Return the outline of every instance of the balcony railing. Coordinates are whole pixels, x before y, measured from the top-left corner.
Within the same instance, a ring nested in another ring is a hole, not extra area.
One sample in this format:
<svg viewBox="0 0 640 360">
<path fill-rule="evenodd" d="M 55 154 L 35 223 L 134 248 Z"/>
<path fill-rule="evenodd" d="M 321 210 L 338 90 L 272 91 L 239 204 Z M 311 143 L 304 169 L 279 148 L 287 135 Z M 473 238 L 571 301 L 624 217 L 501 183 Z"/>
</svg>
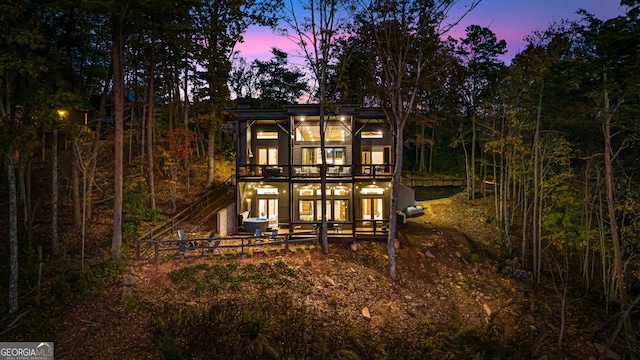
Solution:
<svg viewBox="0 0 640 360">
<path fill-rule="evenodd" d="M 280 179 L 284 180 L 289 179 L 320 178 L 320 165 L 261 165 L 245 164 L 238 167 L 238 175 L 240 179 Z M 337 165 L 329 164 L 326 168 L 328 179 L 340 179 L 356 177 L 361 178 L 372 178 L 389 177 L 392 173 L 394 164 L 368 164 L 346 165 Z"/>
</svg>

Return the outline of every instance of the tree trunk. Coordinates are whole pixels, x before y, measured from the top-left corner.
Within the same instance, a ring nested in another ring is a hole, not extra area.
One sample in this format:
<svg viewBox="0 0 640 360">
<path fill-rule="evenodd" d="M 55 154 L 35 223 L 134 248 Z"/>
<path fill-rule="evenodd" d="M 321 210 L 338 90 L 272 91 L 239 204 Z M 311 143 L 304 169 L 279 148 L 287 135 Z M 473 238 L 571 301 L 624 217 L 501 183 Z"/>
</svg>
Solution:
<svg viewBox="0 0 640 360">
<path fill-rule="evenodd" d="M 26 227 L 27 243 L 28 249 L 33 249 L 33 223 L 34 217 L 33 210 L 32 191 L 31 187 L 32 183 L 31 174 L 31 168 L 32 164 L 31 162 L 31 158 L 27 159 L 26 180 L 26 200 L 27 204 L 26 207 Z"/>
<path fill-rule="evenodd" d="M 9 294 L 9 313 L 12 314 L 16 313 L 19 309 L 18 286 L 18 277 L 19 273 L 18 262 L 18 245 L 17 222 L 17 210 L 16 182 L 13 155 L 13 148 L 9 145 L 9 153 L 7 160 L 9 203 L 9 231 L 10 253 L 10 271 Z"/>
<path fill-rule="evenodd" d="M 146 123 L 146 144 L 147 148 L 146 152 L 147 158 L 147 176 L 149 195 L 149 205 L 152 210 L 156 210 L 156 201 L 154 183 L 154 169 L 153 146 L 153 129 L 155 106 L 155 39 L 152 35 L 151 44 L 149 86 L 148 115 Z"/>
<path fill-rule="evenodd" d="M 534 164 L 534 192 L 532 214 L 532 247 L 533 271 L 536 284 L 540 279 L 540 271 L 539 273 L 541 258 L 540 260 L 541 255 L 538 250 L 540 247 L 540 241 L 539 224 L 541 220 L 539 217 L 541 205 L 540 194 L 540 184 L 539 145 L 539 138 L 541 115 L 542 94 L 544 87 L 544 82 L 541 82 L 536 121 L 536 125 L 532 149 L 534 156 L 533 160 Z"/>
<path fill-rule="evenodd" d="M 398 204 L 398 194 L 402 173 L 403 126 L 398 126 L 396 130 L 395 159 L 395 164 L 393 174 L 391 198 L 391 205 L 389 217 L 389 233 L 387 243 L 389 262 L 389 274 L 391 279 L 395 281 L 397 277 L 396 261 L 395 256 L 396 228 L 397 230 L 397 215 L 396 215 Z"/>
<path fill-rule="evenodd" d="M 214 108 L 212 111 L 212 118 L 210 121 L 208 138 L 207 157 L 207 179 L 206 186 L 209 187 L 213 184 L 215 173 L 215 139 L 216 129 L 215 123 L 216 111 Z"/>
<path fill-rule="evenodd" d="M 53 128 L 52 151 L 52 194 L 51 209 L 52 243 L 53 253 L 56 255 L 59 249 L 58 226 L 58 161 L 57 157 L 58 149 L 58 127 L 56 123 Z"/>
<path fill-rule="evenodd" d="M 326 173 L 326 162 L 325 129 L 324 89 L 324 85 L 320 87 L 320 117 L 319 121 L 320 131 L 321 157 L 320 178 L 321 176 L 321 221 L 320 232 L 322 249 L 324 254 L 328 255 L 328 225 L 326 213 L 326 180 L 327 182 Z"/>
<path fill-rule="evenodd" d="M 72 188 L 73 210 L 74 226 L 79 227 L 81 224 L 81 212 L 80 189 L 79 169 L 80 165 L 80 156 L 77 150 L 78 144 L 78 130 L 74 125 L 74 133 L 72 136 Z"/>
<path fill-rule="evenodd" d="M 91 163 L 89 173 L 87 177 L 88 181 L 87 191 L 85 196 L 86 200 L 86 208 L 84 209 L 83 216 L 86 219 L 91 219 L 92 215 L 92 211 L 93 187 L 97 165 L 98 152 L 101 134 L 101 126 L 105 115 L 106 99 L 107 97 L 104 93 L 101 97 L 100 107 L 98 111 L 98 120 L 96 123 L 94 140 L 92 145 L 91 154 Z"/>
<path fill-rule="evenodd" d="M 119 259 L 121 254 L 122 240 L 122 227 L 123 183 L 123 121 L 124 103 L 123 46 L 123 20 L 126 10 L 126 5 L 118 13 L 114 14 L 114 29 L 112 49 L 112 62 L 114 81 L 113 87 L 114 101 L 114 120 L 115 124 L 114 143 L 114 203 L 112 249 L 112 255 L 115 259 Z"/>
<path fill-rule="evenodd" d="M 622 258 L 621 243 L 618 224 L 616 215 L 613 178 L 613 151 L 611 142 L 612 138 L 611 129 L 611 124 L 613 116 L 610 107 L 608 93 L 605 89 L 604 99 L 605 103 L 603 128 L 604 140 L 604 158 L 605 174 L 606 192 L 607 208 L 611 233 L 611 237 L 614 254 L 614 284 L 620 303 L 623 308 L 627 305 L 626 286 L 626 282 Z M 631 326 L 625 320 L 625 326 L 627 329 Z"/>
<path fill-rule="evenodd" d="M 476 125 L 476 119 L 475 108 L 472 117 L 472 133 L 471 148 L 470 171 L 470 176 L 471 194 L 470 198 L 473 199 L 475 198 L 475 194 L 476 190 L 475 187 L 476 169 L 475 171 L 476 153 L 477 132 Z"/>
</svg>

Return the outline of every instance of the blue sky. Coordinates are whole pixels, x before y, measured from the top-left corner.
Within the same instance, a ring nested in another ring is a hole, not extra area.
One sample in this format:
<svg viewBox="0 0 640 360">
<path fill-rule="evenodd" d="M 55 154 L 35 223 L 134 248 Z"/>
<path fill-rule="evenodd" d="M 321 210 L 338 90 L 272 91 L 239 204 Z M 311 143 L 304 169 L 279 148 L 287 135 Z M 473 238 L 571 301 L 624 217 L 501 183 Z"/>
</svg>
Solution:
<svg viewBox="0 0 640 360">
<path fill-rule="evenodd" d="M 504 39 L 507 43 L 508 52 L 503 59 L 507 62 L 525 47 L 524 37 L 536 30 L 545 30 L 552 22 L 564 19 L 574 20 L 579 18 L 575 11 L 582 8 L 604 20 L 624 14 L 619 5 L 619 0 L 482 0 L 478 6 L 454 29 L 448 34 L 456 38 L 463 37 L 466 26 L 474 24 L 489 28 L 497 35 L 498 39 Z M 251 28 L 245 35 L 245 42 L 238 45 L 237 49 L 249 62 L 256 58 L 263 60 L 271 59 L 270 50 L 274 46 L 291 54 L 295 53 L 297 48 L 291 41 L 271 32 L 271 30 L 264 28 Z M 461 5 L 467 1 L 461 0 Z"/>
</svg>

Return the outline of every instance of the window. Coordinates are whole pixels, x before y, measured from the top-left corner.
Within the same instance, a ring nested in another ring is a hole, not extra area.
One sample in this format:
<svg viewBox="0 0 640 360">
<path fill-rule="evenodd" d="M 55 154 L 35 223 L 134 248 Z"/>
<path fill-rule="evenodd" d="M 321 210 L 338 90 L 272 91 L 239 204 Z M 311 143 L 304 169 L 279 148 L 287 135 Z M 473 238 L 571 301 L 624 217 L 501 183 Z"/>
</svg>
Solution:
<svg viewBox="0 0 640 360">
<path fill-rule="evenodd" d="M 314 192 L 314 189 L 311 187 L 304 187 L 299 190 L 299 195 L 302 196 L 313 196 Z"/>
<path fill-rule="evenodd" d="M 278 147 L 257 147 L 258 157 L 258 165 L 278 165 Z"/>
<path fill-rule="evenodd" d="M 314 213 L 313 200 L 299 200 L 299 220 L 304 221 L 313 221 L 315 217 Z"/>
<path fill-rule="evenodd" d="M 319 127 L 317 122 L 316 124 L 311 123 L 311 125 L 301 125 L 296 128 L 296 141 L 308 141 L 306 142 L 320 141 Z"/>
<path fill-rule="evenodd" d="M 342 165 L 346 164 L 345 163 L 345 148 L 325 148 L 326 154 L 327 164 Z"/>
<path fill-rule="evenodd" d="M 266 186 L 264 187 L 260 187 L 256 188 L 256 194 L 259 195 L 278 195 L 279 193 L 279 189 L 275 187 L 270 187 Z"/>
<path fill-rule="evenodd" d="M 256 138 L 260 140 L 273 139 L 278 139 L 278 132 L 276 131 L 261 131 L 257 133 Z"/>
<path fill-rule="evenodd" d="M 350 141 L 351 139 L 349 125 L 333 121 L 325 126 L 325 141 L 339 142 Z M 312 122 L 306 122 L 300 125 L 296 129 L 296 141 L 315 142 L 320 142 L 320 131 L 319 122 L 310 121 Z"/>
<path fill-rule="evenodd" d="M 380 195 L 384 194 L 384 189 L 379 187 L 371 186 L 367 187 L 363 187 L 361 190 L 361 194 L 364 195 Z"/>
<path fill-rule="evenodd" d="M 364 139 L 379 139 L 383 138 L 383 132 L 380 130 L 376 130 L 378 131 L 362 131 L 361 136 Z"/>
<path fill-rule="evenodd" d="M 331 220 L 338 221 L 347 221 L 348 219 L 348 200 L 334 200 L 333 203 L 333 219 Z"/>
<path fill-rule="evenodd" d="M 349 190 L 345 187 L 335 187 L 333 190 L 335 196 L 348 196 L 349 192 Z"/>
<path fill-rule="evenodd" d="M 327 164 L 340 165 L 344 165 L 346 162 L 346 152 L 345 148 L 341 147 L 325 147 L 326 157 Z M 302 149 L 302 159 L 303 165 L 314 165 L 322 163 L 321 152 L 321 147 L 307 147 Z"/>
</svg>

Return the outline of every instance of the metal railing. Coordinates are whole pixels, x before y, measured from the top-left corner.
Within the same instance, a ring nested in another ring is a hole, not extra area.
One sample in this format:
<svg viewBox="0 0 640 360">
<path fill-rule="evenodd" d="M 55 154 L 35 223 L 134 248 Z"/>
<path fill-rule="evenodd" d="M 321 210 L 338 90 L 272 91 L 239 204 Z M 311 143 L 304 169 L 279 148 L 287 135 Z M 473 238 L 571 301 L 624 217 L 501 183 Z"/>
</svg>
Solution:
<svg viewBox="0 0 640 360">
<path fill-rule="evenodd" d="M 276 234 L 266 233 L 260 236 L 252 235 L 215 238 L 213 231 L 209 237 L 201 237 L 193 238 L 185 236 L 180 239 L 165 239 L 161 240 L 147 239 L 139 240 L 136 246 L 136 256 L 139 261 L 148 252 L 140 250 L 143 248 L 152 248 L 153 259 L 158 262 L 161 252 L 171 253 L 171 255 L 198 255 L 203 256 L 207 254 L 217 255 L 228 254 L 234 254 L 238 256 L 244 255 L 251 251 L 267 250 L 267 251 L 280 249 L 287 251 L 291 250 L 291 247 L 300 244 L 311 244 L 316 245 L 318 241 L 318 231 L 307 231 L 303 232 Z"/>
<path fill-rule="evenodd" d="M 320 165 L 289 164 L 277 165 L 266 165 L 242 164 L 238 166 L 238 176 L 242 179 L 287 179 L 320 178 Z M 362 177 L 367 178 L 388 177 L 392 175 L 394 164 L 364 164 L 342 165 L 327 164 L 327 178 L 341 178 Z"/>
</svg>

